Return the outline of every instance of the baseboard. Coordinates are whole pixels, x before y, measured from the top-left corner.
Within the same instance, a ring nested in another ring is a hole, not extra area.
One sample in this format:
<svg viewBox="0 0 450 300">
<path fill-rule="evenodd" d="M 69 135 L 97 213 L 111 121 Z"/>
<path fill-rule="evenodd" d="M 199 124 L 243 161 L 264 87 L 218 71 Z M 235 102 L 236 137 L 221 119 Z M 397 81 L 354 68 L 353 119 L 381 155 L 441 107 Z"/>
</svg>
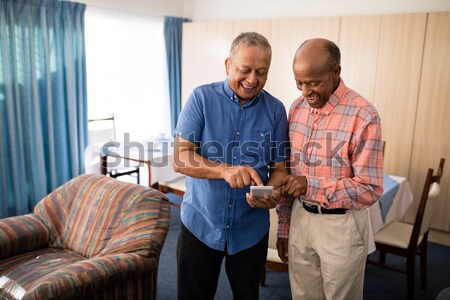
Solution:
<svg viewBox="0 0 450 300">
<path fill-rule="evenodd" d="M 449 246 L 450 248 L 450 232 L 434 229 L 430 229 L 428 239 L 429 241 L 444 245 Z"/>
</svg>

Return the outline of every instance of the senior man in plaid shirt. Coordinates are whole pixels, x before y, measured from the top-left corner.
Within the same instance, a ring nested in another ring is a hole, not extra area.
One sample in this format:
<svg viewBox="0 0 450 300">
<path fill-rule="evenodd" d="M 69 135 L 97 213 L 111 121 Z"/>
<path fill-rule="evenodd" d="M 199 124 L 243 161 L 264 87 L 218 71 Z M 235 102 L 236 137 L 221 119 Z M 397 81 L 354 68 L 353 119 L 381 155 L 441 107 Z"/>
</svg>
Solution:
<svg viewBox="0 0 450 300">
<path fill-rule="evenodd" d="M 289 262 L 290 279 L 293 299 L 363 299 L 364 274 L 368 243 L 368 214 L 366 209 L 377 201 L 383 192 L 383 163 L 380 118 L 375 108 L 360 95 L 346 86 L 340 76 L 340 49 L 332 42 L 325 39 L 312 39 L 304 42 L 297 51 L 294 58 L 293 68 L 296 84 L 302 95 L 292 104 L 289 115 L 289 134 L 291 145 L 290 169 L 291 173 L 284 181 L 284 196 L 277 207 L 279 222 L 277 247 L 281 260 Z"/>
</svg>

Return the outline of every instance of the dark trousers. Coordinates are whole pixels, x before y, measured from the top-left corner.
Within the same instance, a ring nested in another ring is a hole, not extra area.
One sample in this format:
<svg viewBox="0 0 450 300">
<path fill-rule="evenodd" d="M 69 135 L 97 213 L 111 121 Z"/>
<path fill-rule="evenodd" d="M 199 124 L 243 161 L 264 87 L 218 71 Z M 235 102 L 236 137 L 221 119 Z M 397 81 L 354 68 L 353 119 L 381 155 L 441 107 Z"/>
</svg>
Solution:
<svg viewBox="0 0 450 300">
<path fill-rule="evenodd" d="M 266 261 L 268 242 L 268 234 L 259 243 L 252 247 L 235 254 L 229 255 L 224 251 L 215 250 L 210 248 L 199 240 L 182 224 L 178 240 L 177 255 L 178 271 L 178 300 L 213 300 L 216 292 L 222 261 L 225 256 L 225 268 L 227 275 L 233 294 L 234 300 L 257 300 L 259 297 L 259 280 Z"/>
</svg>

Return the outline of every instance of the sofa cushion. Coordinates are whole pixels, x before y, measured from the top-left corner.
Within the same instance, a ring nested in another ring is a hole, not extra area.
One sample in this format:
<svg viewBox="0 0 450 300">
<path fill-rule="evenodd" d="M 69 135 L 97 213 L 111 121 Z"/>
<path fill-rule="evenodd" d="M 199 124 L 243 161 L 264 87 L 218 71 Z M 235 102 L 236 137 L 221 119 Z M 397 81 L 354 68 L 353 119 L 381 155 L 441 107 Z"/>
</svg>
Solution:
<svg viewBox="0 0 450 300">
<path fill-rule="evenodd" d="M 87 259 L 69 250 L 47 248 L 30 252 L 0 261 L 0 295 L 1 299 L 82 299 L 90 298 L 110 300 L 118 299 L 150 299 L 155 292 L 156 287 L 152 285 L 153 279 L 156 275 L 158 261 L 157 257 L 149 259 L 137 254 L 119 254 Z"/>
<path fill-rule="evenodd" d="M 54 249 L 44 248 L 8 258 L 0 262 L 1 275 L 0 280 L 0 294 L 3 299 L 22 299 L 29 291 L 33 291 L 40 282 L 55 271 L 84 259 L 82 256 L 73 252 L 60 249 Z"/>
</svg>

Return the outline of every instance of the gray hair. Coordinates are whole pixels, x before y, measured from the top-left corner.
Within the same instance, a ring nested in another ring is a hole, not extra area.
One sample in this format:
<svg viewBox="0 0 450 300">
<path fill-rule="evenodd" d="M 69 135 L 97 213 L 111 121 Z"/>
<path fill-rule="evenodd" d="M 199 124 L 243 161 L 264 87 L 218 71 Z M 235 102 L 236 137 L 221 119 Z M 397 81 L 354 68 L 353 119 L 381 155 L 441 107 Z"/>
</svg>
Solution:
<svg viewBox="0 0 450 300">
<path fill-rule="evenodd" d="M 270 44 L 266 38 L 262 35 L 258 33 L 254 32 L 244 32 L 240 34 L 239 34 L 233 41 L 230 48 L 229 56 L 232 57 L 235 53 L 238 48 L 238 47 L 242 46 L 251 47 L 255 47 L 262 50 L 267 51 L 270 56 L 272 55 L 272 52 Z"/>
<path fill-rule="evenodd" d="M 329 57 L 328 61 L 329 63 L 329 67 L 332 72 L 334 70 L 340 65 L 341 61 L 341 55 L 339 47 L 333 42 L 331 41 L 329 41 L 325 46 L 326 51 L 329 53 Z"/>
</svg>

